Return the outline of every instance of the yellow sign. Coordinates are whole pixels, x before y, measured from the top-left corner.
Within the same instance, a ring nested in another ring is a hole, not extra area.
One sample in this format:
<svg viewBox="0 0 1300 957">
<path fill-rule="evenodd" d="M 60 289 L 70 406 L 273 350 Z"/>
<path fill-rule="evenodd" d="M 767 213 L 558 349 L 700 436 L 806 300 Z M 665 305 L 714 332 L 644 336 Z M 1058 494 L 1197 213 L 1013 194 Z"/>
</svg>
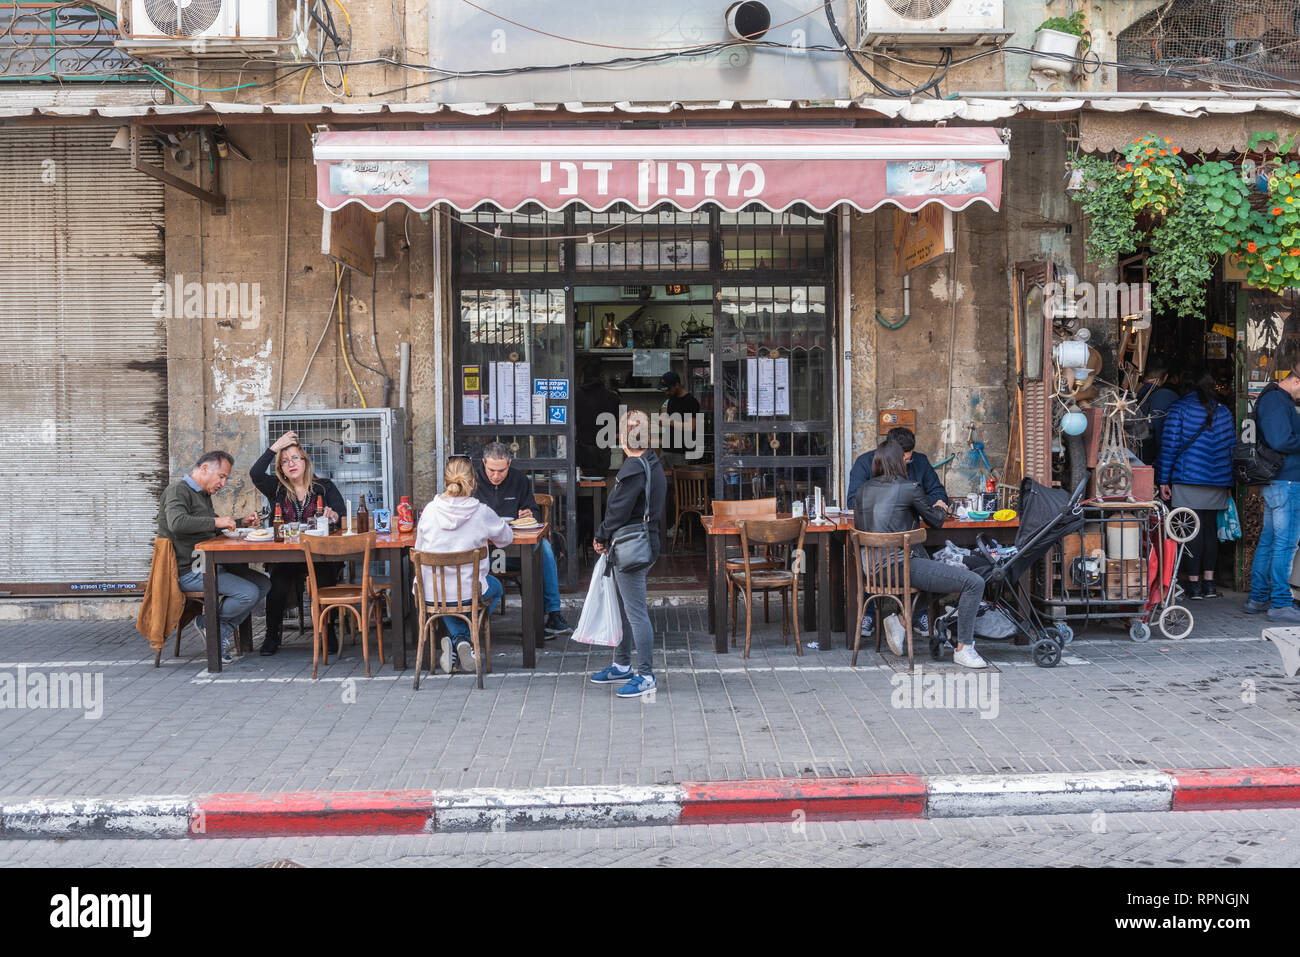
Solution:
<svg viewBox="0 0 1300 957">
<path fill-rule="evenodd" d="M 476 395 L 480 393 L 480 367 L 477 365 L 466 365 L 462 367 L 463 386 L 462 391 L 464 395 Z"/>
<path fill-rule="evenodd" d="M 324 212 L 322 242 L 322 254 L 367 276 L 374 275 L 376 234 L 378 219 L 378 214 L 356 203 L 350 203 L 337 210 Z"/>
<path fill-rule="evenodd" d="M 953 226 L 952 211 L 937 203 L 930 203 L 913 214 L 901 209 L 895 210 L 894 231 L 895 250 L 894 265 L 895 274 L 900 276 L 951 251 L 953 247 Z"/>
<path fill-rule="evenodd" d="M 1211 331 L 1229 339 L 1233 338 L 1235 334 L 1234 328 L 1222 323 L 1216 323 L 1211 326 Z"/>
</svg>

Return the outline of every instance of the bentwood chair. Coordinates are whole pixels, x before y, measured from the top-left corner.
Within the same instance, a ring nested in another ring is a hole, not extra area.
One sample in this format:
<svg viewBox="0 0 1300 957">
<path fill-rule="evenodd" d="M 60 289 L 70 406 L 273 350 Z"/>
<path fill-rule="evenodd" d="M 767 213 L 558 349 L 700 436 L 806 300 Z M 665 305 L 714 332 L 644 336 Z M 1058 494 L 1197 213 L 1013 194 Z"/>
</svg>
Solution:
<svg viewBox="0 0 1300 957">
<path fill-rule="evenodd" d="M 742 519 L 775 519 L 777 515 L 777 501 L 774 497 L 736 501 L 714 500 L 711 507 L 716 525 L 732 524 Z M 745 563 L 739 551 L 732 550 L 725 558 L 724 568 L 716 573 L 725 575 L 728 592 L 728 599 L 734 607 L 734 584 L 729 572 L 744 570 Z M 751 557 L 751 563 L 755 569 L 779 567 L 779 563 L 773 562 L 768 550 L 764 548 L 764 558 Z M 769 592 L 764 591 L 764 623 L 769 622 Z"/>
<path fill-rule="evenodd" d="M 868 604 L 873 606 L 875 618 L 876 652 L 880 651 L 882 631 L 880 601 L 886 598 L 898 604 L 905 629 L 909 670 L 913 668 L 913 608 L 921 592 L 912 586 L 910 575 L 910 560 L 912 550 L 926 541 L 927 529 L 919 528 L 904 532 L 890 533 L 873 533 L 855 530 L 849 532 L 854 560 L 855 591 L 857 607 L 854 648 L 851 664 L 856 667 L 861 639 L 861 628 Z M 931 614 L 931 628 L 935 627 L 935 617 Z M 897 556 L 901 549 L 901 561 Z"/>
<path fill-rule="evenodd" d="M 502 581 L 503 589 L 501 600 L 501 611 L 504 612 L 506 607 L 506 582 L 513 582 L 519 586 L 522 596 L 522 570 L 507 570 L 503 569 L 499 571 L 494 570 L 492 574 Z M 541 515 L 536 516 L 539 521 L 549 526 L 554 500 L 552 495 L 545 493 L 534 493 L 534 499 Z"/>
<path fill-rule="evenodd" d="M 477 688 L 484 689 L 483 674 L 490 671 L 491 637 L 489 609 L 481 593 L 480 566 L 488 557 L 488 546 L 482 546 L 473 550 L 451 553 L 433 553 L 410 549 L 419 618 L 419 634 L 415 664 L 413 689 L 418 691 L 426 642 L 430 647 L 429 673 L 433 673 L 436 650 L 435 622 L 444 616 L 460 619 L 468 626 L 474 650 Z M 426 593 L 424 569 L 430 572 L 431 592 Z M 472 583 L 467 596 L 462 584 L 463 577 L 468 577 Z"/>
<path fill-rule="evenodd" d="M 340 640 L 343 624 L 350 621 L 345 612 L 355 617 L 360 636 L 366 677 L 371 677 L 368 646 L 368 628 L 371 617 L 375 619 L 380 664 L 384 663 L 380 596 L 371 577 L 371 556 L 375 548 L 376 532 L 322 537 L 304 534 L 300 538 L 300 545 L 306 557 L 308 590 L 312 601 L 313 643 L 313 679 L 317 678 L 321 657 L 328 666 L 328 649 L 326 639 L 326 623 L 330 613 L 337 613 L 340 620 Z M 361 584 L 347 584 L 322 587 L 318 586 L 315 559 L 336 561 L 355 555 L 362 556 Z"/>
<path fill-rule="evenodd" d="M 691 545 L 693 546 L 693 524 L 689 519 L 692 514 L 698 518 L 708 513 L 711 500 L 709 491 L 714 475 L 713 469 L 707 468 L 679 467 L 673 469 L 673 488 L 675 515 L 674 520 L 674 533 L 672 549 L 675 555 L 682 540 L 682 521 L 686 519 L 686 528 L 691 537 Z"/>
<path fill-rule="evenodd" d="M 788 622 L 792 621 L 797 655 L 803 656 L 797 613 L 799 577 L 802 567 L 806 518 L 800 517 L 785 519 L 745 519 L 737 522 L 741 540 L 743 569 L 727 573 L 735 586 L 731 591 L 733 640 L 736 626 L 736 601 L 742 589 L 745 597 L 746 627 L 744 658 L 749 658 L 752 632 L 752 598 L 755 591 L 769 592 L 780 591 L 782 599 L 782 635 L 784 644 L 788 644 Z M 751 544 L 764 546 L 772 554 L 781 554 L 780 561 L 765 560 L 762 567 L 751 561 Z"/>
</svg>

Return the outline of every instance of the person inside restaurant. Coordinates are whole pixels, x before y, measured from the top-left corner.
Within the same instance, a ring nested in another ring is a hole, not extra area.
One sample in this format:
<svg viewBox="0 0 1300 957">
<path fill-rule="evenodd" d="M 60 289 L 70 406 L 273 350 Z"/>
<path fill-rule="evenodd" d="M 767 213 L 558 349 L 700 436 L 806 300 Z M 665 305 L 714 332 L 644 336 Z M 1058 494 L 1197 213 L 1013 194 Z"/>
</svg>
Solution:
<svg viewBox="0 0 1300 957">
<path fill-rule="evenodd" d="M 1154 359 L 1146 365 L 1136 397 L 1137 412 L 1134 424 L 1134 433 L 1139 443 L 1139 457 L 1144 464 L 1154 465 L 1160 449 L 1166 413 L 1179 398 L 1179 394 L 1173 386 L 1177 379 L 1170 374 L 1167 364 L 1162 360 Z"/>
<path fill-rule="evenodd" d="M 903 427 L 897 427 L 889 430 L 885 441 L 894 441 L 903 451 L 907 477 L 920 485 L 926 496 L 929 504 L 938 504 L 947 507 L 947 492 L 926 455 L 915 451 L 915 437 L 911 430 Z M 857 493 L 873 474 L 873 461 L 877 450 L 871 450 L 858 457 L 851 470 L 848 486 L 848 496 L 846 506 L 851 509 L 856 507 Z"/>
<path fill-rule="evenodd" d="M 603 478 L 610 468 L 613 442 L 600 442 L 602 427 L 609 422 L 618 423 L 620 396 L 607 388 L 600 363 L 594 360 L 583 367 L 582 384 L 575 394 L 575 436 L 577 465 L 582 474 L 598 478 Z"/>
<path fill-rule="evenodd" d="M 202 557 L 195 549 L 196 544 L 211 538 L 215 531 L 236 528 L 236 520 L 228 516 L 217 517 L 211 498 L 226 485 L 233 467 L 233 458 L 228 452 L 217 450 L 202 454 L 190 473 L 167 487 L 162 496 L 157 517 L 157 536 L 170 539 L 176 555 L 179 586 L 182 591 L 204 591 L 205 575 L 202 569 Z M 251 614 L 253 607 L 270 591 L 271 583 L 266 576 L 250 570 L 246 565 L 223 565 L 218 573 L 217 592 L 220 597 L 219 624 L 222 662 L 231 663 L 238 654 L 233 638 L 235 629 Z M 258 523 L 258 514 L 251 513 L 243 518 L 243 525 L 252 526 Z M 205 617 L 201 615 L 194 620 L 200 632 L 205 631 Z"/>
<path fill-rule="evenodd" d="M 340 514 L 346 508 L 342 494 L 330 479 L 315 476 L 311 459 L 304 450 L 295 431 L 288 431 L 282 435 L 259 457 L 250 470 L 250 478 L 265 498 L 272 516 L 278 506 L 284 523 L 314 523 L 322 513 L 331 523 L 337 523 Z M 264 656 L 275 655 L 280 646 L 283 615 L 290 600 L 300 595 L 307 575 L 306 563 L 277 563 L 268 565 L 271 587 L 266 599 L 266 635 L 259 653 Z M 322 587 L 332 586 L 338 582 L 341 562 L 316 563 L 317 583 Z M 331 616 L 327 624 L 328 646 L 331 656 L 340 653 L 335 618 Z"/>
<path fill-rule="evenodd" d="M 893 533 L 907 531 L 919 527 L 922 520 L 932 527 L 941 527 L 947 515 L 947 503 L 933 504 L 920 483 L 907 475 L 902 445 L 890 438 L 877 449 L 872 461 L 872 477 L 862 486 L 855 509 L 855 526 L 858 530 L 876 533 Z M 910 560 L 910 578 L 912 585 L 920 590 L 940 594 L 959 592 L 957 619 L 957 643 L 953 659 L 956 664 L 971 668 L 984 668 L 987 664 L 974 647 L 974 629 L 984 588 L 984 579 L 968 568 L 949 565 L 926 557 L 924 550 L 919 547 Z M 896 654 L 905 654 L 905 649 L 897 645 L 891 635 L 890 648 Z M 894 561 L 902 562 L 902 550 L 898 548 Z"/>
<path fill-rule="evenodd" d="M 701 411 L 701 405 L 698 399 L 686 389 L 677 373 L 671 370 L 663 373 L 655 388 L 667 395 L 659 411 L 669 416 L 660 427 L 660 450 L 662 464 L 666 466 L 698 464 L 703 438 L 703 425 L 693 417 Z"/>
<path fill-rule="evenodd" d="M 482 470 L 478 475 L 473 494 L 478 501 L 489 506 L 500 517 L 509 520 L 533 518 L 540 521 L 541 514 L 534 497 L 532 483 L 528 476 L 511 465 L 513 456 L 509 448 L 502 442 L 491 442 L 484 447 L 482 455 Z M 557 564 L 552 546 L 545 538 L 534 547 L 541 549 L 545 623 L 545 634 L 556 636 L 568 633 L 573 629 L 562 615 Z M 507 570 L 519 570 L 519 559 L 508 559 Z"/>
<path fill-rule="evenodd" d="M 470 551 L 486 546 L 505 547 L 513 542 L 514 534 L 508 520 L 474 497 L 476 476 L 467 456 L 451 456 L 444 472 L 444 490 L 423 509 L 416 532 L 415 548 L 420 551 L 446 553 Z M 451 602 L 457 594 L 465 596 L 464 604 L 472 602 L 473 574 L 477 572 L 481 600 L 491 615 L 503 596 L 503 586 L 499 579 L 489 574 L 489 560 L 485 557 L 476 571 L 465 565 L 459 568 L 459 587 L 452 577 L 450 568 L 439 568 L 438 573 L 443 576 L 444 592 Z M 475 671 L 474 651 L 467 624 L 459 618 L 444 616 L 439 621 L 448 634 L 441 641 L 440 667 L 445 674 L 451 674 L 454 659 L 461 671 Z M 427 566 L 424 570 L 424 595 L 429 596 L 436 594 L 433 581 L 434 569 Z"/>
</svg>

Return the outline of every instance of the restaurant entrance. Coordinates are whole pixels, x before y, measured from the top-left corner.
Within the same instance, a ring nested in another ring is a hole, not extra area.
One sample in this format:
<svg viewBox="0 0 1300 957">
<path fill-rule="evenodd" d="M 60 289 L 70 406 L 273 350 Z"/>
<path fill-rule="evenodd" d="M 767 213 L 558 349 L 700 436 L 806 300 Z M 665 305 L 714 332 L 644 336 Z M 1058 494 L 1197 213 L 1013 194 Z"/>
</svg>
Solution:
<svg viewBox="0 0 1300 957">
<path fill-rule="evenodd" d="M 673 493 L 683 481 L 702 480 L 711 499 L 776 497 L 780 511 L 819 488 L 833 501 L 838 383 L 834 355 L 833 218 L 798 206 L 777 214 L 758 205 L 734 212 L 707 205 L 691 212 L 665 205 L 643 213 L 619 204 L 601 212 L 575 206 L 553 212 L 534 204 L 509 213 L 486 205 L 453 219 L 455 452 L 477 457 L 489 441 L 503 441 L 513 450 L 517 466 L 531 475 L 536 492 L 548 495 L 561 581 L 576 588 L 602 499 L 623 457 L 609 433 L 593 428 L 592 404 L 660 413 L 652 439 L 671 475 L 666 526 L 674 525 L 675 505 L 689 496 Z"/>
</svg>

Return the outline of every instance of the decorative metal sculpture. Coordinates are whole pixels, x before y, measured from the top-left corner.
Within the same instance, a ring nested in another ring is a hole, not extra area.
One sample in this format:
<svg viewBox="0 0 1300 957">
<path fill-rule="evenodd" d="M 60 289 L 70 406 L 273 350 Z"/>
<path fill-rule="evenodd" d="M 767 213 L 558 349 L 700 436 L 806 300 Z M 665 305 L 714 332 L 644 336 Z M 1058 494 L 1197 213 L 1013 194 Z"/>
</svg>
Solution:
<svg viewBox="0 0 1300 957">
<path fill-rule="evenodd" d="M 1097 493 L 1102 497 L 1123 497 L 1129 495 L 1133 482 L 1132 470 L 1125 438 L 1125 418 L 1133 414 L 1136 400 L 1130 394 L 1122 390 L 1108 392 L 1105 404 L 1103 436 L 1099 450 L 1096 475 Z"/>
</svg>

